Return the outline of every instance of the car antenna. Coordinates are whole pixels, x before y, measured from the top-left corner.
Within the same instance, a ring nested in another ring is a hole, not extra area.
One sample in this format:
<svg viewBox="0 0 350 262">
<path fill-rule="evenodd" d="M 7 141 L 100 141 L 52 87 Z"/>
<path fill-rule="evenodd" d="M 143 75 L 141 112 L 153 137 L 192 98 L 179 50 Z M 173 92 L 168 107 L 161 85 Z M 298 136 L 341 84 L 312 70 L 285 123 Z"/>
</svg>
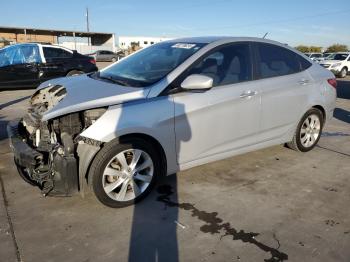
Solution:
<svg viewBox="0 0 350 262">
<path fill-rule="evenodd" d="M 268 32 L 266 32 L 262 38 L 265 39 L 265 38 L 268 34 Z"/>
</svg>

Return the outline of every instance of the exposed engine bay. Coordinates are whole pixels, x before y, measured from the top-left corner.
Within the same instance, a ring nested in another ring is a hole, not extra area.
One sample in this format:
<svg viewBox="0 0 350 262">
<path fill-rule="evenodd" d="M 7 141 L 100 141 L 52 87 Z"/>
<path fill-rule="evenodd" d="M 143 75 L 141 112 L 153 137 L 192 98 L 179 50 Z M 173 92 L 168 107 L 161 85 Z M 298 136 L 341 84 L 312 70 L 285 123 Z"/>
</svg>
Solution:
<svg viewBox="0 0 350 262">
<path fill-rule="evenodd" d="M 42 121 L 42 115 L 60 102 L 66 95 L 66 89 L 61 85 L 54 85 L 39 90 L 34 94 L 30 100 L 30 107 L 27 113 L 19 123 L 17 127 L 17 132 L 23 143 L 16 146 L 21 156 L 16 159 L 15 153 L 15 160 L 21 176 L 28 182 L 39 187 L 42 191 L 43 195 L 54 195 L 69 196 L 81 189 L 83 181 L 78 181 L 85 177 L 78 177 L 80 172 L 78 146 L 83 145 L 94 147 L 94 154 L 99 150 L 101 143 L 90 139 L 84 138 L 79 136 L 80 133 L 94 123 L 107 109 L 106 107 L 76 112 L 65 115 L 46 121 Z M 87 154 L 82 150 L 80 154 Z"/>
</svg>

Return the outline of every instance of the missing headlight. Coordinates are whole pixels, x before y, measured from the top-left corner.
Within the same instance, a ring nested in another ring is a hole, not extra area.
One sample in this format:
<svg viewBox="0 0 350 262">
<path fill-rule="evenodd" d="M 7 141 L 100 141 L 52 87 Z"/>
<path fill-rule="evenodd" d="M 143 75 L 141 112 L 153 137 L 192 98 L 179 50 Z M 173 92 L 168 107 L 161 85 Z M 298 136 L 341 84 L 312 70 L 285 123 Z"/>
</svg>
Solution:
<svg viewBox="0 0 350 262">
<path fill-rule="evenodd" d="M 84 117 L 85 127 L 87 127 L 91 125 L 101 116 L 106 112 L 107 108 L 96 108 L 98 109 L 93 109 L 84 111 Z"/>
</svg>

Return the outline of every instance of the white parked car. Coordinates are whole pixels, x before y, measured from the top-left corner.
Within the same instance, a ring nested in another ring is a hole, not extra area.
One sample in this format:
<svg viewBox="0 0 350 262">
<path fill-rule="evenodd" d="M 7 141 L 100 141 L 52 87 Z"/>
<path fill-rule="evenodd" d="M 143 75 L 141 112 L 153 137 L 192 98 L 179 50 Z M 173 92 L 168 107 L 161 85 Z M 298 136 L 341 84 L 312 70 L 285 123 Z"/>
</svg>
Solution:
<svg viewBox="0 0 350 262">
<path fill-rule="evenodd" d="M 99 72 L 75 77 L 61 78 L 43 83 L 32 96 L 28 113 L 21 121 L 11 123 L 8 127 L 16 164 L 20 175 L 28 182 L 41 188 L 43 195 L 71 195 L 79 190 L 83 193 L 90 186 L 97 198 L 104 204 L 111 207 L 122 207 L 140 200 L 148 194 L 158 177 L 247 152 L 279 144 L 287 143 L 290 148 L 303 152 L 311 150 L 319 141 L 324 123 L 333 116 L 336 96 L 336 81 L 333 74 L 295 50 L 283 44 L 260 38 L 204 37 L 171 40 L 162 42 L 141 50 Z"/>
<path fill-rule="evenodd" d="M 321 53 L 305 53 L 306 56 L 310 58 L 310 59 L 315 61 L 323 57 L 323 54 Z"/>
<path fill-rule="evenodd" d="M 350 53 L 348 52 L 340 52 L 336 53 L 331 54 L 333 55 L 328 56 L 325 60 L 320 62 L 320 65 L 327 69 L 331 71 L 337 76 L 343 78 L 345 78 L 349 71 L 350 67 Z"/>
<path fill-rule="evenodd" d="M 329 58 L 327 57 L 331 55 L 334 53 L 323 53 L 322 55 L 324 56 L 314 59 L 313 60 L 319 63 L 322 61 L 326 60 Z"/>
</svg>

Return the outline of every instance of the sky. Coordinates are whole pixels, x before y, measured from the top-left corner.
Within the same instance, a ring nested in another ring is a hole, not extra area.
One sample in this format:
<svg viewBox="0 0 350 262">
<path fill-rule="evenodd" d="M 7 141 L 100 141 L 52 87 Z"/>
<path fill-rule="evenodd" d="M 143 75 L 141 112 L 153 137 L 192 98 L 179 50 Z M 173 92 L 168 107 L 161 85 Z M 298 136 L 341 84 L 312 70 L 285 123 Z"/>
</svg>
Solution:
<svg viewBox="0 0 350 262">
<path fill-rule="evenodd" d="M 11 26 L 45 28 L 86 31 L 86 24 L 85 9 L 89 7 L 90 31 L 115 33 L 116 37 L 121 36 L 151 36 L 174 37 L 220 35 L 261 37 L 268 31 L 267 38 L 279 41 L 294 46 L 301 44 L 321 46 L 325 47 L 335 43 L 350 45 L 350 9 L 349 0 L 288 0 L 252 0 L 248 1 L 224 0 L 195 0 L 191 1 L 179 0 L 172 1 L 164 0 L 122 0 L 79 0 L 9 0 L 1 2 L 0 26 Z"/>
</svg>

